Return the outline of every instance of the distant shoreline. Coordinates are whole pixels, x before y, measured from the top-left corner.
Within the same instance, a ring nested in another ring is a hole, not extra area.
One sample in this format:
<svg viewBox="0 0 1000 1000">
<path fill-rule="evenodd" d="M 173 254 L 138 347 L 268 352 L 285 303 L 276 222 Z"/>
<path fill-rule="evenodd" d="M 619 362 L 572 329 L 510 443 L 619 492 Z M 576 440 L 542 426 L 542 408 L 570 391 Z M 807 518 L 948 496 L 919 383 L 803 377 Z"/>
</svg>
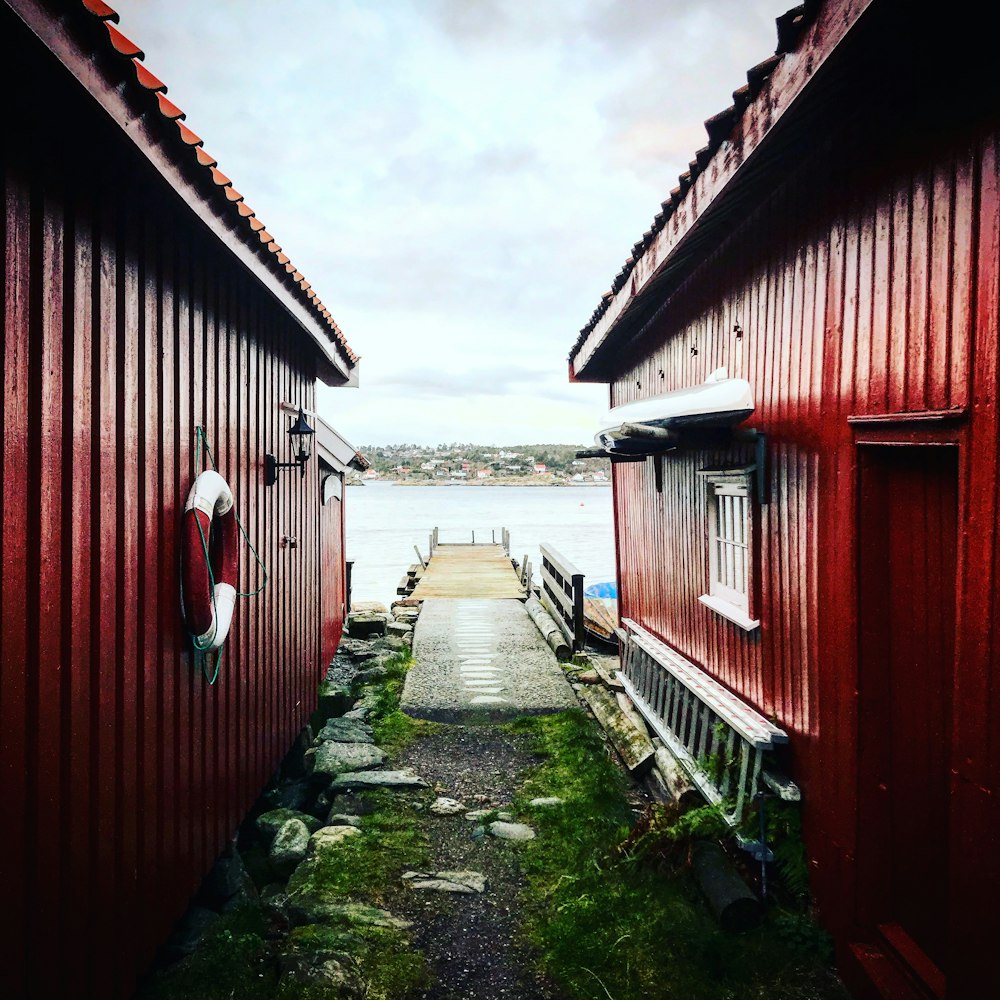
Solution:
<svg viewBox="0 0 1000 1000">
<path fill-rule="evenodd" d="M 611 486 L 610 480 L 604 482 L 538 481 L 538 478 L 523 478 L 487 479 L 475 479 L 455 482 L 447 481 L 396 479 L 382 478 L 369 482 L 388 483 L 395 486 L 414 487 L 449 487 L 454 486 L 477 487 L 491 486 L 506 487 L 529 487 L 538 488 L 545 487 L 560 488 L 571 487 L 594 488 L 606 488 Z M 368 485 L 364 481 L 360 482 L 352 481 L 347 485 Z"/>
</svg>

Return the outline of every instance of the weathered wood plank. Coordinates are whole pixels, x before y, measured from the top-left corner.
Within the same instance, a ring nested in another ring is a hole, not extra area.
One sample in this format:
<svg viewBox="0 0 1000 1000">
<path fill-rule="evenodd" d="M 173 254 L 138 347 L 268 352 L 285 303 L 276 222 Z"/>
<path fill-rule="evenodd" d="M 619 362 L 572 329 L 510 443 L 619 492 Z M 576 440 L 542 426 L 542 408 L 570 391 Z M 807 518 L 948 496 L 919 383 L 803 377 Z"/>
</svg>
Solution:
<svg viewBox="0 0 1000 1000">
<path fill-rule="evenodd" d="M 634 777 L 642 777 L 653 767 L 655 752 L 651 742 L 645 733 L 645 726 L 642 731 L 637 730 L 630 718 L 621 711 L 614 697 L 600 687 L 588 687 L 580 692 L 621 757 L 630 775 Z"/>
</svg>

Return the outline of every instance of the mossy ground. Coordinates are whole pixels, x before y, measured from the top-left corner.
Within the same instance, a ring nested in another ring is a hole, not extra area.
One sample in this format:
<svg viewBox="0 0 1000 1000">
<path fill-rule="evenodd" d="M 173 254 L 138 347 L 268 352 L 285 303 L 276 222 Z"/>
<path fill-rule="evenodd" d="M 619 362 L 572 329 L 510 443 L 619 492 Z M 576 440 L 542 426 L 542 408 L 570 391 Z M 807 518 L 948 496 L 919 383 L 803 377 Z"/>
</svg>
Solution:
<svg viewBox="0 0 1000 1000">
<path fill-rule="evenodd" d="M 515 804 L 523 811 L 532 796 L 562 796 L 565 805 L 531 813 L 539 835 L 522 853 L 521 861 L 528 883 L 521 930 L 537 950 L 541 970 L 573 998 L 608 997 L 617 1000 L 682 997 L 688 1000 L 738 1000 L 763 997 L 802 1000 L 816 998 L 843 1000 L 846 996 L 827 966 L 824 939 L 805 916 L 790 912 L 772 912 L 762 929 L 741 935 L 724 934 L 713 922 L 685 871 L 670 876 L 617 849 L 629 834 L 634 817 L 625 796 L 625 780 L 604 749 L 591 721 L 580 711 L 516 720 L 510 728 L 532 736 L 541 761 L 521 787 Z"/>
<path fill-rule="evenodd" d="M 267 940 L 268 920 L 257 905 L 247 905 L 223 916 L 217 925 L 207 934 L 194 954 L 153 978 L 140 993 L 143 1000 L 227 1000 L 238 996 L 243 1000 L 266 1000 L 274 996 L 279 977 L 279 970 Z"/>
<path fill-rule="evenodd" d="M 536 828 L 538 838 L 517 848 L 516 857 L 528 885 L 515 912 L 521 943 L 545 980 L 566 998 L 621 1000 L 682 997 L 686 1000 L 844 1000 L 845 995 L 828 967 L 825 938 L 802 912 L 773 909 L 762 929 L 742 935 L 723 934 L 713 922 L 682 864 L 672 873 L 650 863 L 645 849 L 621 850 L 623 844 L 648 846 L 636 831 L 636 817 L 626 795 L 626 779 L 608 755 L 590 718 L 579 710 L 518 720 L 507 727 L 528 743 L 535 760 L 515 795 L 512 809 Z M 413 947 L 406 931 L 331 918 L 280 932 L 256 903 L 225 914 L 195 953 L 149 985 L 143 1000 L 317 1000 L 331 996 L 331 989 L 281 978 L 282 956 L 346 954 L 363 972 L 367 997 L 373 1000 L 416 1000 L 431 987 L 426 958 Z M 288 885 L 290 893 L 313 895 L 333 903 L 360 903 L 394 909 L 403 870 L 433 865 L 424 811 L 434 792 L 367 791 L 357 796 L 362 832 L 299 867 Z M 447 728 L 409 718 L 397 710 L 403 681 L 412 662 L 405 653 L 386 660 L 387 678 L 366 692 L 375 705 L 369 717 L 378 742 L 393 758 L 420 738 Z M 528 804 L 535 796 L 560 796 L 562 806 L 534 810 Z M 259 885 L 268 877 L 265 854 L 248 859 Z"/>
<path fill-rule="evenodd" d="M 222 917 L 191 956 L 151 979 L 140 995 L 147 1000 L 330 1000 L 332 987 L 281 979 L 282 957 L 333 954 L 348 956 L 362 972 L 366 1000 L 407 1000 L 422 994 L 431 980 L 423 956 L 412 948 L 404 930 L 334 920 L 292 928 L 282 936 L 259 903 L 249 903 Z M 376 790 L 359 794 L 362 835 L 347 839 L 335 850 L 325 851 L 298 868 L 287 889 L 314 895 L 333 903 L 384 904 L 405 869 L 423 866 L 428 858 L 428 840 L 414 802 L 427 796 Z M 433 730 L 433 724 L 410 719 L 397 710 L 404 678 L 413 661 L 404 651 L 384 661 L 388 676 L 371 689 L 376 706 L 369 716 L 378 742 L 391 756 L 414 739 Z M 274 880 L 265 851 L 256 846 L 242 853 L 258 889 Z"/>
</svg>

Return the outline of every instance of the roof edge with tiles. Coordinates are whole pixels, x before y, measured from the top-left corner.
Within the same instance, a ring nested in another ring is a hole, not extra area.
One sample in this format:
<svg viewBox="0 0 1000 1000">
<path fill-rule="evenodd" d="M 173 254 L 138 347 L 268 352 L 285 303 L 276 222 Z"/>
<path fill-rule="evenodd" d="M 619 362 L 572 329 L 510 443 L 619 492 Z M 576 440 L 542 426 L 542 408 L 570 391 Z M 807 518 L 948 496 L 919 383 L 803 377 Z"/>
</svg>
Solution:
<svg viewBox="0 0 1000 1000">
<path fill-rule="evenodd" d="M 185 120 L 185 113 L 166 97 L 167 87 L 145 64 L 145 53 L 118 28 L 119 14 L 103 0 L 5 0 L 15 12 L 117 122 L 163 177 L 241 261 L 259 278 L 306 333 L 320 353 L 319 377 L 330 384 L 356 384 L 358 359 L 328 309 L 217 164 Z"/>
<path fill-rule="evenodd" d="M 570 380 L 605 380 L 588 369 L 599 352 L 609 343 L 618 324 L 655 276 L 660 275 L 701 219 L 742 176 L 747 161 L 766 140 L 774 126 L 874 0 L 807 0 L 777 18 L 777 52 L 746 72 L 747 83 L 733 93 L 733 105 L 705 121 L 708 143 L 698 151 L 652 222 L 652 226 L 635 245 L 574 344 L 569 354 Z M 799 58 L 806 51 L 810 58 Z"/>
</svg>

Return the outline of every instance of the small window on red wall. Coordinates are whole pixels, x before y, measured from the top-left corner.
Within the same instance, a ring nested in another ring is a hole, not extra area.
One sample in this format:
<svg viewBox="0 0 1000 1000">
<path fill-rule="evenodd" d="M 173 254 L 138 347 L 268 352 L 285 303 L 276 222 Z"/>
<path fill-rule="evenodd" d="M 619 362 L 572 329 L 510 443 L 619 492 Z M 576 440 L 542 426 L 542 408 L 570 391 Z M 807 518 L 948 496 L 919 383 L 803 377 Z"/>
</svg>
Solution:
<svg viewBox="0 0 1000 1000">
<path fill-rule="evenodd" d="M 699 597 L 700 601 L 715 612 L 748 631 L 758 628 L 760 621 L 751 617 L 751 600 L 753 577 L 752 469 L 734 470 L 708 470 L 702 473 L 706 492 L 706 529 L 709 575 L 707 592 Z"/>
</svg>

